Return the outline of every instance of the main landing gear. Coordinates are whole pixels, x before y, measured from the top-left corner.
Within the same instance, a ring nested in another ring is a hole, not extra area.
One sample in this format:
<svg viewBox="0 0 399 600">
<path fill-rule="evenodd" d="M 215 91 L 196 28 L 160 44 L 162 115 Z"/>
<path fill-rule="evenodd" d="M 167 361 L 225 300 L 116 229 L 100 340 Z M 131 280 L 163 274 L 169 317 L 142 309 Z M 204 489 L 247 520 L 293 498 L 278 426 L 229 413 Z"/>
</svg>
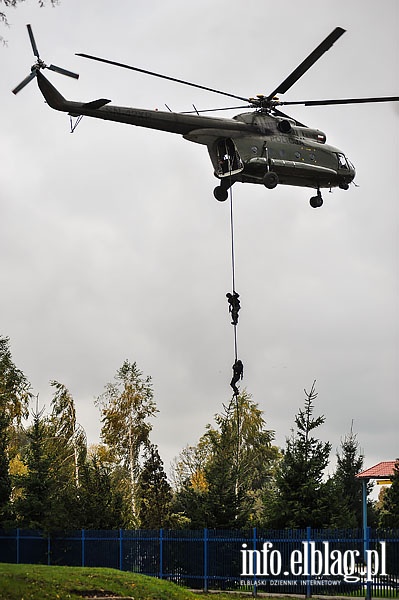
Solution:
<svg viewBox="0 0 399 600">
<path fill-rule="evenodd" d="M 318 190 L 316 196 L 310 198 L 310 206 L 313 208 L 318 208 L 322 206 L 323 205 L 323 201 L 320 190 Z"/>
<path fill-rule="evenodd" d="M 228 196 L 228 190 L 234 182 L 230 182 L 232 181 L 226 179 L 222 179 L 220 185 L 216 187 L 215 187 L 213 192 L 214 196 L 219 202 L 223 202 L 227 200 Z"/>
<path fill-rule="evenodd" d="M 228 199 L 228 190 L 232 184 L 229 180 L 222 179 L 220 185 L 214 188 L 214 196 L 218 201 L 222 202 Z M 263 178 L 263 183 L 267 189 L 274 189 L 278 185 L 279 181 L 278 177 L 276 173 L 272 171 L 268 171 Z"/>
<path fill-rule="evenodd" d="M 273 189 L 278 185 L 279 181 L 278 177 L 276 173 L 272 171 L 269 171 L 264 175 L 263 179 L 263 183 L 267 189 Z"/>
</svg>

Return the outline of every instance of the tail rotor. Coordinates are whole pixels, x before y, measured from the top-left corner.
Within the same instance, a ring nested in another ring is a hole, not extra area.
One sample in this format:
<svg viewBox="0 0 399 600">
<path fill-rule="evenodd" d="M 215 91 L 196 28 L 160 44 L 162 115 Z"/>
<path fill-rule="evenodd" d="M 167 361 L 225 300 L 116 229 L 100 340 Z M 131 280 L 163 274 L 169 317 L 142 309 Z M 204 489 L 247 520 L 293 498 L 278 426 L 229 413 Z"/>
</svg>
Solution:
<svg viewBox="0 0 399 600">
<path fill-rule="evenodd" d="M 19 93 L 31 80 L 35 78 L 38 71 L 42 69 L 47 69 L 72 78 L 78 79 L 79 75 L 71 71 L 62 68 L 52 64 L 51 63 L 48 67 L 40 57 L 39 53 L 33 33 L 32 29 L 30 24 L 27 24 L 28 33 L 32 47 L 33 53 L 37 60 L 31 68 L 31 73 L 20 83 L 11 91 L 15 94 Z"/>
</svg>

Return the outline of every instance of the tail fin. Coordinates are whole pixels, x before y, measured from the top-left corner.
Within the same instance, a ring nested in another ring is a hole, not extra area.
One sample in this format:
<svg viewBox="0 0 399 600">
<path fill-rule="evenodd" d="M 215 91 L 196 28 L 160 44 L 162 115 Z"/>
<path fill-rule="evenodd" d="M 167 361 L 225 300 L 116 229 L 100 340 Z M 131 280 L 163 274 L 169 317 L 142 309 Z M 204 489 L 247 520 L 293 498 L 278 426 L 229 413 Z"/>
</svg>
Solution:
<svg viewBox="0 0 399 600">
<path fill-rule="evenodd" d="M 111 102 L 111 100 L 107 99 L 96 99 L 98 100 L 91 101 L 83 104 L 82 107 L 86 109 L 98 109 L 102 107 Z"/>
<path fill-rule="evenodd" d="M 50 107 L 54 109 L 63 111 L 67 110 L 68 102 L 41 72 L 37 70 L 36 74 L 38 85 L 46 101 Z"/>
</svg>

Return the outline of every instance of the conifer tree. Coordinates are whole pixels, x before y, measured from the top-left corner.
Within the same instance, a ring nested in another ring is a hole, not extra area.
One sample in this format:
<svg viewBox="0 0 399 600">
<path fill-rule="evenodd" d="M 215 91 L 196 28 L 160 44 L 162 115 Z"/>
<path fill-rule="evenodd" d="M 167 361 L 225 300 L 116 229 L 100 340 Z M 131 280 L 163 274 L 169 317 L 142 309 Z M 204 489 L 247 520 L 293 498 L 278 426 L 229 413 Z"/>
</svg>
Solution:
<svg viewBox="0 0 399 600">
<path fill-rule="evenodd" d="M 299 410 L 295 418 L 296 429 L 286 441 L 286 445 L 276 480 L 277 489 L 273 497 L 268 498 L 270 503 L 267 512 L 268 526 L 278 528 L 303 528 L 307 526 L 320 527 L 328 525 L 329 517 L 329 503 L 326 485 L 323 481 L 324 471 L 328 463 L 331 449 L 331 444 L 327 442 L 323 443 L 314 436 L 314 431 L 325 422 L 324 415 L 317 417 L 313 417 L 314 405 L 317 395 L 314 382 L 309 393 L 305 390 L 305 399 L 304 408 Z"/>
<path fill-rule="evenodd" d="M 341 452 L 337 452 L 337 464 L 335 472 L 332 478 L 332 482 L 331 491 L 333 495 L 332 502 L 334 506 L 332 517 L 332 524 L 337 527 L 358 528 L 362 528 L 362 481 L 355 476 L 362 471 L 363 467 L 364 457 L 359 448 L 359 444 L 356 435 L 353 431 L 353 422 L 350 431 L 341 441 Z"/>
<path fill-rule="evenodd" d="M 21 479 L 22 495 L 15 502 L 18 521 L 18 525 L 27 529 L 42 530 L 48 530 L 50 524 L 52 508 L 52 496 L 53 488 L 51 474 L 51 459 L 47 452 L 46 445 L 46 425 L 42 418 L 43 414 L 43 409 L 39 412 L 37 408 L 33 415 L 33 423 L 27 434 L 29 443 L 25 459 L 25 463 L 27 467 L 27 472 Z"/>
<path fill-rule="evenodd" d="M 115 486 L 110 465 L 103 462 L 99 453 L 94 453 L 87 457 L 80 469 L 80 482 L 78 495 L 79 499 L 79 528 L 94 529 L 118 529 L 124 527 L 123 504 L 123 498 L 121 493 Z"/>
<path fill-rule="evenodd" d="M 157 447 L 153 444 L 149 444 L 146 449 L 145 454 L 145 461 L 139 476 L 137 488 L 138 510 L 138 515 L 140 527 L 144 529 L 157 529 L 171 526 L 171 511 L 172 491 L 163 467 L 163 463 L 160 457 Z"/>
</svg>

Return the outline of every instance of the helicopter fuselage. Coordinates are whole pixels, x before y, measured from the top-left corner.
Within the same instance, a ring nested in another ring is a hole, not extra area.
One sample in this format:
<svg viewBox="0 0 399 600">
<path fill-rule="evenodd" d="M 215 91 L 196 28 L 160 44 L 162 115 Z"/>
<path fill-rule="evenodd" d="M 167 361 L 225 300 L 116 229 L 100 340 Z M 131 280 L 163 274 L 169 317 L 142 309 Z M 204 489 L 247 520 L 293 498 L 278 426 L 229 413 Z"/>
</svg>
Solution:
<svg viewBox="0 0 399 600">
<path fill-rule="evenodd" d="M 220 179 L 231 178 L 235 181 L 254 183 L 264 183 L 265 174 L 271 171 L 276 173 L 281 184 L 315 188 L 330 188 L 339 186 L 346 189 L 355 176 L 355 170 L 352 164 L 339 149 L 326 144 L 326 135 L 321 131 L 301 126 L 291 119 L 284 119 L 260 112 L 237 115 L 233 120 L 250 124 L 252 129 L 250 133 L 239 132 L 229 136 L 220 131 L 221 136 L 215 139 L 215 132 L 197 131 L 185 136 L 189 140 L 207 145 L 214 168 L 215 175 Z"/>
<path fill-rule="evenodd" d="M 262 110 L 238 115 L 232 119 L 209 117 L 201 115 L 180 113 L 115 106 L 109 105 L 109 100 L 101 99 L 85 103 L 66 100 L 39 70 L 36 75 L 39 87 L 50 107 L 68 113 L 72 116 L 86 116 L 149 128 L 182 135 L 187 140 L 206 145 L 214 168 L 215 175 L 226 189 L 236 182 L 263 184 L 271 188 L 266 182 L 265 177 L 270 172 L 275 173 L 280 184 L 308 187 L 317 189 L 339 187 L 346 189 L 355 176 L 355 169 L 340 150 L 326 144 L 326 137 L 324 133 L 298 124 L 295 120 L 263 113 Z"/>
<path fill-rule="evenodd" d="M 213 165 L 215 175 L 220 183 L 212 192 L 218 201 L 227 200 L 229 188 L 236 182 L 262 184 L 270 190 L 280 184 L 313 188 L 318 192 L 310 198 L 311 208 L 319 208 L 323 203 L 320 189 L 338 187 L 347 191 L 355 176 L 355 168 L 342 151 L 326 144 L 326 135 L 319 130 L 309 128 L 282 112 L 280 107 L 289 105 L 320 106 L 395 102 L 399 101 L 399 96 L 297 100 L 293 101 L 280 100 L 280 95 L 286 93 L 334 44 L 346 31 L 341 27 L 337 27 L 276 87 L 267 95 L 259 94 L 254 98 L 234 94 L 120 62 L 84 53 L 76 53 L 81 57 L 203 90 L 246 103 L 234 109 L 252 108 L 252 112 L 239 114 L 232 118 L 204 117 L 206 111 L 183 113 L 167 112 L 109 105 L 110 99 L 99 99 L 85 103 L 66 100 L 40 71 L 46 69 L 77 79 L 78 74 L 52 64 L 46 65 L 40 56 L 30 23 L 27 27 L 33 53 L 36 59 L 29 74 L 12 91 L 17 94 L 35 78 L 46 101 L 53 109 L 69 113 L 70 117 L 78 117 L 73 129 L 82 117 L 86 116 L 178 134 L 190 141 L 206 145 Z M 230 106 L 224 107 L 216 110 L 231 110 Z"/>
</svg>

